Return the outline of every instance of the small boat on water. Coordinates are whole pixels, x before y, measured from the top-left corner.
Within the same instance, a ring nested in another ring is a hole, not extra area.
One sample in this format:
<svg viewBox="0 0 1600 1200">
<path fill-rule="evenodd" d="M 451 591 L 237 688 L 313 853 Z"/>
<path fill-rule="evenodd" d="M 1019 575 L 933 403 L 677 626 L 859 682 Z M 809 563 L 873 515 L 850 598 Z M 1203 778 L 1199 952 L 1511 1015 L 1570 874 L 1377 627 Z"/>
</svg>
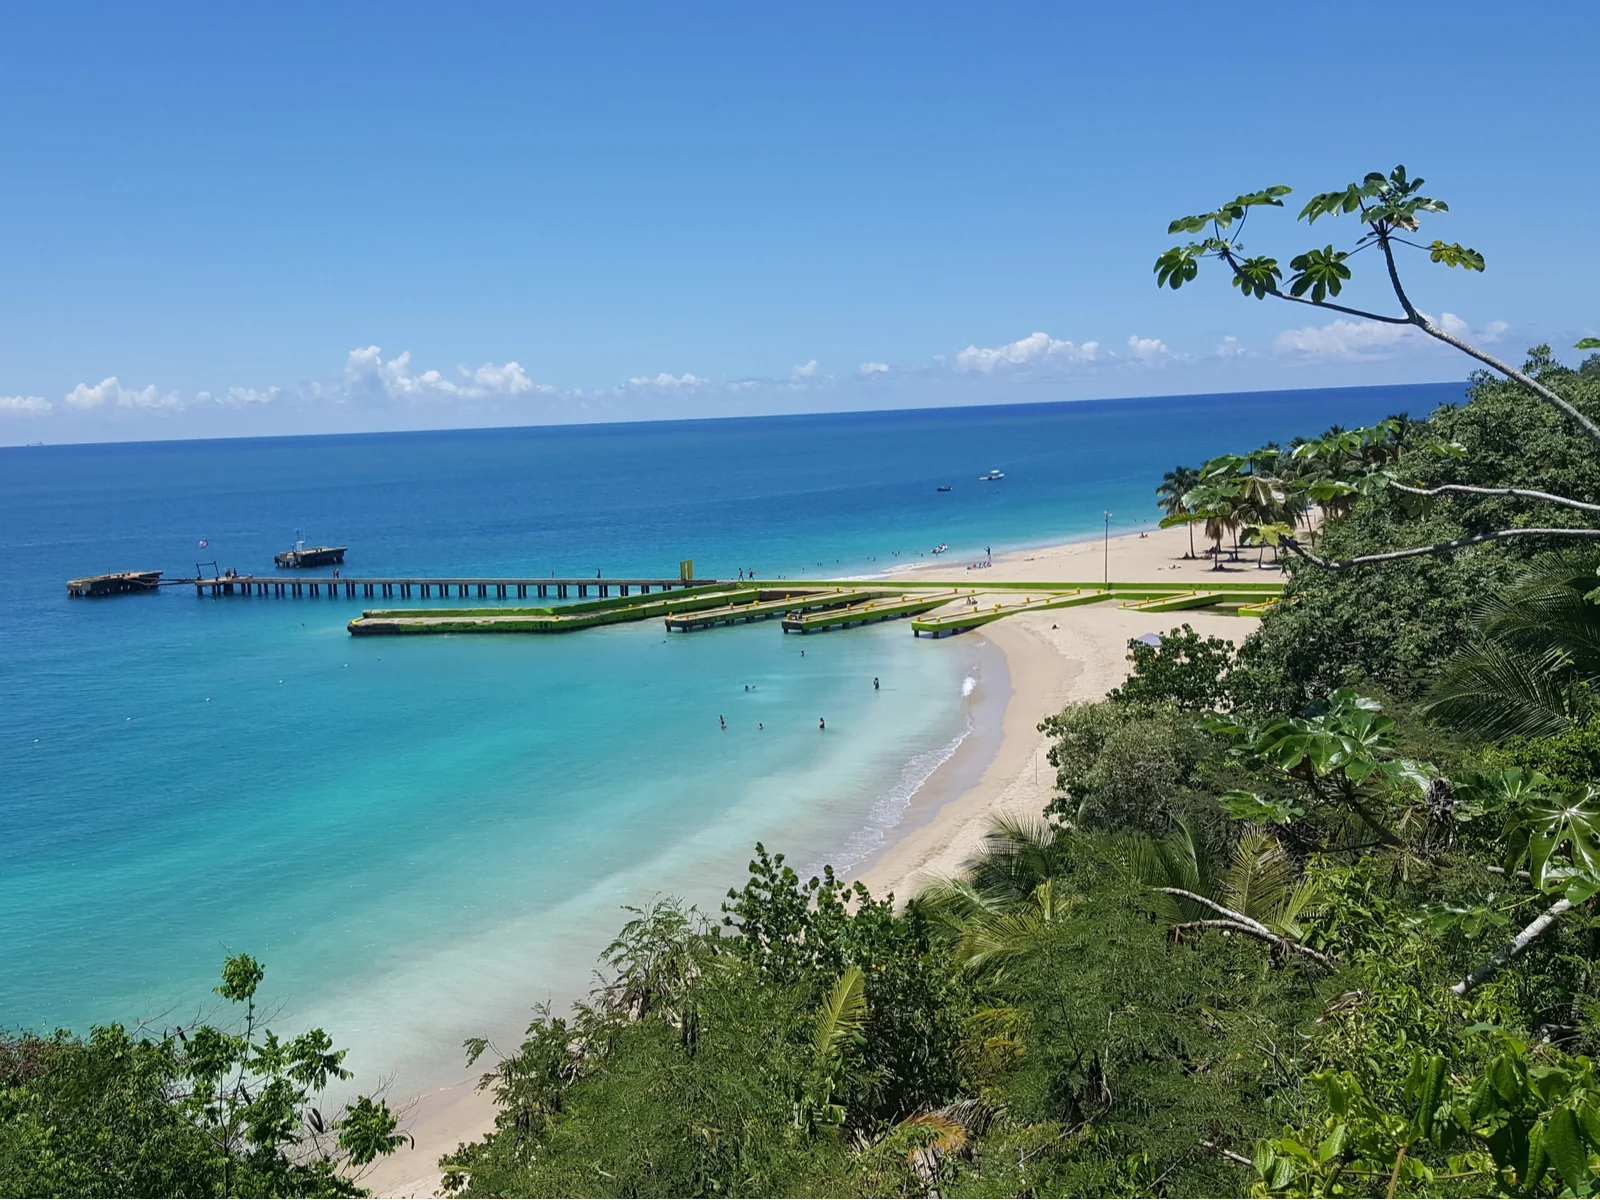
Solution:
<svg viewBox="0 0 1600 1200">
<path fill-rule="evenodd" d="M 979 481 L 987 482 L 1000 480 L 1004 478 L 1004 473 L 997 468 L 995 468 L 985 475 L 979 477 Z"/>
<path fill-rule="evenodd" d="M 951 486 L 946 485 L 944 486 L 938 486 L 935 491 L 942 493 L 946 493 L 954 490 Z"/>
<path fill-rule="evenodd" d="M 931 550 L 931 554 L 938 555 L 947 552 L 949 548 L 947 543 L 942 543 Z"/>
</svg>

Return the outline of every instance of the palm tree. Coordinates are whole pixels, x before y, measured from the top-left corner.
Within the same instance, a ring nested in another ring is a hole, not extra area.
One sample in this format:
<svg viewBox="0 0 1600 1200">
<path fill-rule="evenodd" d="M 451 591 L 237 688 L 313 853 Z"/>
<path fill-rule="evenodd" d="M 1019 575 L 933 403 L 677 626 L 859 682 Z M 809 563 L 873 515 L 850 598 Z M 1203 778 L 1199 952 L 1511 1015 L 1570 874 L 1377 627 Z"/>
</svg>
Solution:
<svg viewBox="0 0 1600 1200">
<path fill-rule="evenodd" d="M 1163 915 L 1172 925 L 1175 933 L 1198 933 L 1208 930 L 1222 930 L 1263 940 L 1280 953 L 1302 955 L 1326 964 L 1328 957 L 1304 944 L 1307 930 L 1301 921 L 1321 896 L 1317 884 L 1307 879 L 1296 881 L 1293 865 L 1279 840 L 1265 829 L 1249 826 L 1234 845 L 1226 863 L 1212 857 L 1181 819 L 1171 834 L 1160 840 L 1135 834 L 1128 843 L 1127 868 L 1159 896 Z"/>
<path fill-rule="evenodd" d="M 1161 483 L 1155 490 L 1159 506 L 1168 518 L 1190 511 L 1184 500 L 1187 493 L 1200 482 L 1199 469 L 1180 465 L 1165 473 Z M 1190 550 L 1187 557 L 1192 559 L 1196 557 L 1193 540 L 1193 527 L 1191 523 L 1189 532 Z"/>
<path fill-rule="evenodd" d="M 936 882 L 923 889 L 912 902 L 953 950 L 954 961 L 973 973 L 992 971 L 997 981 L 1010 960 L 1028 953 L 1054 925 L 1079 907 L 1082 898 L 1062 894 L 1060 880 L 1070 864 L 1072 834 L 1043 820 L 999 818 L 986 835 L 980 851 L 965 862 L 959 878 Z"/>
<path fill-rule="evenodd" d="M 1484 739 L 1555 734 L 1574 727 L 1589 714 L 1588 691 L 1600 682 L 1600 606 L 1588 597 L 1594 594 L 1600 557 L 1590 552 L 1553 552 L 1536 556 L 1510 586 L 1488 598 L 1477 610 L 1477 632 L 1471 644 L 1446 665 L 1424 708 L 1467 733 Z"/>
</svg>

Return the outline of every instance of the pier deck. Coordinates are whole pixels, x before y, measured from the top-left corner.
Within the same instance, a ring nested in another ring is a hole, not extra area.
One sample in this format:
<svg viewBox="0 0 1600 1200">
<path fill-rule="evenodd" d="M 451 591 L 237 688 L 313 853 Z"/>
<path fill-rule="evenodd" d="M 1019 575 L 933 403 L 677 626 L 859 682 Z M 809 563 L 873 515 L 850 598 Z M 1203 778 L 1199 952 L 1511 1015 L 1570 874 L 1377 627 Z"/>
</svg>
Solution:
<svg viewBox="0 0 1600 1200">
<path fill-rule="evenodd" d="M 561 633 L 650 619 L 756 601 L 759 592 L 754 586 L 707 585 L 649 599 L 610 599 L 550 608 L 369 610 L 348 623 L 348 631 L 355 636 L 458 633 Z"/>
<path fill-rule="evenodd" d="M 828 607 L 816 612 L 800 612 L 784 618 L 782 624 L 783 632 L 805 633 L 912 616 L 952 603 L 956 597 L 952 592 L 910 594 L 898 589 L 886 598 L 870 598 L 841 607 Z"/>
<path fill-rule="evenodd" d="M 385 598 L 448 597 L 453 593 L 459 598 L 547 598 L 587 597 L 592 593 L 603 598 L 615 593 L 620 596 L 706 585 L 716 581 L 673 578 L 623 578 L 605 579 L 538 577 L 497 578 L 485 577 L 441 578 L 415 577 L 286 577 L 259 575 L 167 579 L 166 585 L 193 585 L 197 595 L 239 596 Z"/>
<path fill-rule="evenodd" d="M 831 587 L 826 589 L 810 589 L 796 588 L 779 592 L 764 588 L 755 601 L 712 609 L 691 614 L 673 614 L 664 623 L 669 630 L 686 632 L 718 626 L 787 616 L 791 612 L 840 607 L 868 600 L 901 595 L 900 589 Z"/>
</svg>

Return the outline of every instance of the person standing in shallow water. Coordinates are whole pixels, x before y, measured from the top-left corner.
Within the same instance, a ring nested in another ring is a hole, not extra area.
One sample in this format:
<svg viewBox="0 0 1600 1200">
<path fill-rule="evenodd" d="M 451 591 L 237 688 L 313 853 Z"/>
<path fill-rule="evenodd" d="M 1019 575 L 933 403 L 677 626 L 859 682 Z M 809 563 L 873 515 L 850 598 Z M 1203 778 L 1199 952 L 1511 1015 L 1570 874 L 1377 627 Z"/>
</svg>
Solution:
<svg viewBox="0 0 1600 1200">
<path fill-rule="evenodd" d="M 819 717 L 819 731 L 825 731 L 825 719 Z"/>
<path fill-rule="evenodd" d="M 878 677 L 874 677 L 873 684 L 874 690 L 880 690 L 880 682 Z"/>
</svg>

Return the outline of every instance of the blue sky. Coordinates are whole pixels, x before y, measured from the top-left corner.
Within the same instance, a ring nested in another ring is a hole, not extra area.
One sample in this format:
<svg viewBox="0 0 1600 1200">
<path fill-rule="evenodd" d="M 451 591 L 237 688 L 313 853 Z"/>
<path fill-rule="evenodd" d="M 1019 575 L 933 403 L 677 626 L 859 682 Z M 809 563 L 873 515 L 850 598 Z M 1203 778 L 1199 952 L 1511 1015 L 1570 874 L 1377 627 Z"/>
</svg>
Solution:
<svg viewBox="0 0 1600 1200">
<path fill-rule="evenodd" d="M 1592 63 L 1600 6 L 1415 3 L 1372 20 L 1350 6 L 1038 5 L 270 5 L 55 5 L 11 8 L 0 50 L 0 139 L 7 167 L 0 212 L 0 443 L 408 428 L 1035 400 L 1459 378 L 1470 365 L 1446 352 L 1318 319 L 1325 314 L 1242 300 L 1217 277 L 1176 294 L 1156 290 L 1150 270 L 1170 218 L 1279 181 L 1304 195 L 1403 161 L 1453 207 L 1432 232 L 1479 248 L 1490 262 L 1483 277 L 1415 264 L 1414 298 L 1518 359 L 1529 342 L 1600 332 L 1592 291 L 1600 250 L 1585 217 L 1598 193 Z M 1252 249 L 1294 252 L 1313 243 L 1287 212 L 1262 222 Z"/>
</svg>

